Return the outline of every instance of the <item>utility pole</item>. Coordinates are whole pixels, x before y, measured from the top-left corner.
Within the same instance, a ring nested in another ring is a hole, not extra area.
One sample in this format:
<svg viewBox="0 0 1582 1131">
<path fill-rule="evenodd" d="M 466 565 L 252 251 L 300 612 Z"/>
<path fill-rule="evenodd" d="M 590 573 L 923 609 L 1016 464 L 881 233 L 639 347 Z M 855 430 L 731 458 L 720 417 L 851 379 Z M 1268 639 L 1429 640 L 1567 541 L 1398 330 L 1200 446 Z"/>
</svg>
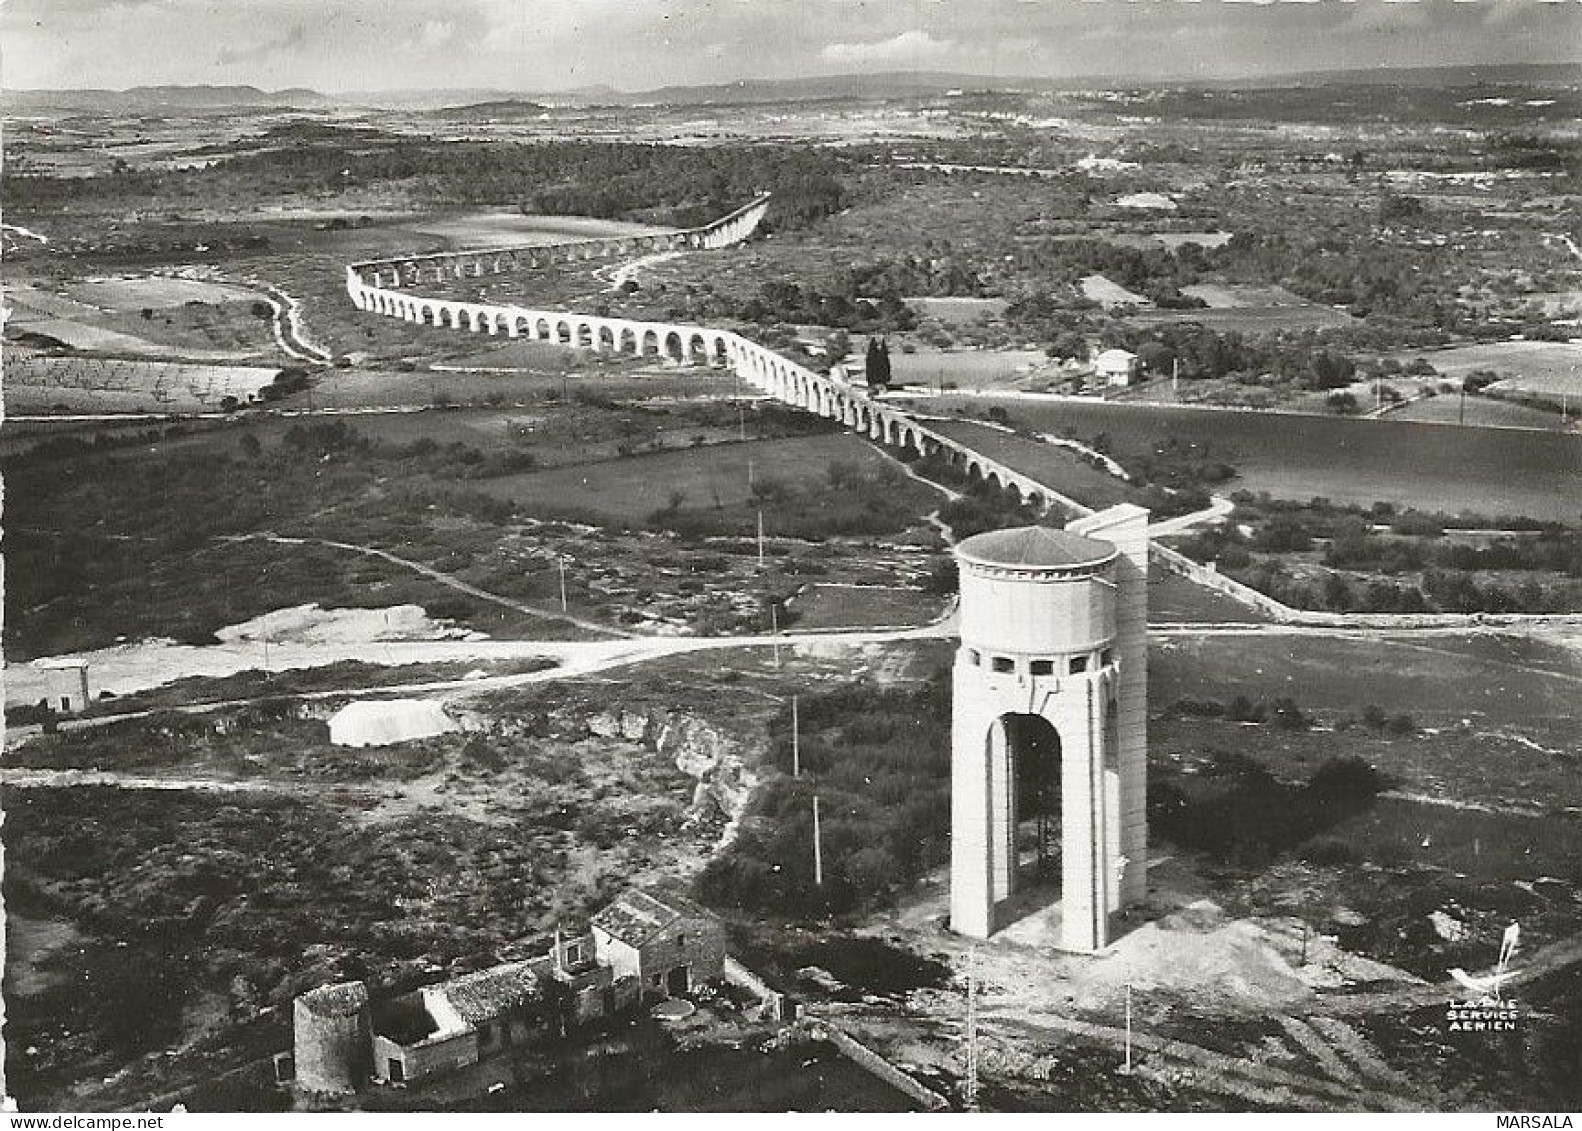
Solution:
<svg viewBox="0 0 1582 1131">
<path fill-rule="evenodd" d="M 1172 395 L 1173 399 L 1178 399 L 1179 362 L 1179 358 L 1173 358 L 1172 363 Z"/>
<path fill-rule="evenodd" d="M 773 658 L 774 665 L 777 670 L 781 667 L 778 628 L 777 605 L 771 602 L 770 609 L 771 615 Z"/>
<path fill-rule="evenodd" d="M 750 457 L 747 462 L 747 482 L 750 493 L 754 486 L 754 461 Z"/>
<path fill-rule="evenodd" d="M 1125 1040 L 1124 1061 L 1121 1072 L 1125 1075 L 1131 1075 L 1133 1071 L 1132 1052 L 1133 1035 L 1132 988 L 1128 982 L 1125 992 Z"/>
<path fill-rule="evenodd" d="M 565 560 L 563 555 L 557 555 L 557 561 L 559 569 L 559 583 L 561 607 L 563 612 L 567 612 L 569 608 L 567 594 L 567 588 L 565 566 Z"/>
<path fill-rule="evenodd" d="M 966 1024 L 966 1068 L 964 1090 L 964 1101 L 968 1112 L 978 1111 L 977 998 L 977 950 L 974 946 L 969 952 L 968 959 L 967 1015 Z"/>
<path fill-rule="evenodd" d="M 764 537 L 764 526 L 762 509 L 757 510 L 757 536 L 758 558 L 758 568 L 763 569 L 766 564 Z"/>
<path fill-rule="evenodd" d="M 819 802 L 819 797 L 815 793 L 812 803 L 813 825 L 813 845 L 815 880 L 816 886 L 822 886 L 823 878 L 823 870 Z"/>
<path fill-rule="evenodd" d="M 793 695 L 791 700 L 792 714 L 792 738 L 793 778 L 800 778 L 799 720 L 797 696 Z"/>
</svg>

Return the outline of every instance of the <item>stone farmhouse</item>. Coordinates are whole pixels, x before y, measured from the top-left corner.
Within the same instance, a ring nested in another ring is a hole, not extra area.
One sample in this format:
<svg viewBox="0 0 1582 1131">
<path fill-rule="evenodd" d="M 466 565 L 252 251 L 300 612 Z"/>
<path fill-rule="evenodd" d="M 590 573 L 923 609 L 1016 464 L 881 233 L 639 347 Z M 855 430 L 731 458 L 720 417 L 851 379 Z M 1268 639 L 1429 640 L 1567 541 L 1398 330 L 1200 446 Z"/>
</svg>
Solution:
<svg viewBox="0 0 1582 1131">
<path fill-rule="evenodd" d="M 529 1049 L 638 1008 L 647 1001 L 683 994 L 723 977 L 724 935 L 718 920 L 690 900 L 667 893 L 632 888 L 596 915 L 591 932 L 557 936 L 548 954 L 477 971 L 382 1001 L 372 1001 L 361 981 L 322 986 L 297 997 L 294 1010 L 294 1065 L 297 1088 L 308 1093 L 345 1094 L 368 1081 L 401 1086 L 452 1073 L 514 1048 Z"/>
<path fill-rule="evenodd" d="M 720 979 L 725 955 L 723 931 L 707 911 L 683 897 L 668 895 L 659 897 L 640 889 L 631 889 L 597 914 L 592 921 L 592 932 L 600 959 L 608 962 L 618 977 L 634 977 L 646 996 L 668 996 L 684 994 L 700 984 Z"/>
</svg>

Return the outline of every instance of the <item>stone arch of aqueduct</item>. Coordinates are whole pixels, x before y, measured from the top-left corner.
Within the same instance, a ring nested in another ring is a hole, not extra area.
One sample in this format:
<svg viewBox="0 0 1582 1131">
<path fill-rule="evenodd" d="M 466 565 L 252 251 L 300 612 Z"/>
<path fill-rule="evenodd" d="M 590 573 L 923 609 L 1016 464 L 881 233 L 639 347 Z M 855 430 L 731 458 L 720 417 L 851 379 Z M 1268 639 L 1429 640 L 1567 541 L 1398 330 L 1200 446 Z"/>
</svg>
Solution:
<svg viewBox="0 0 1582 1131">
<path fill-rule="evenodd" d="M 576 348 L 730 367 L 748 385 L 783 402 L 836 421 L 869 438 L 927 456 L 938 451 L 972 478 L 987 480 L 1041 508 L 1057 503 L 1081 515 L 1091 509 L 935 430 L 895 406 L 878 401 L 863 390 L 796 363 L 734 332 L 704 326 L 614 318 L 521 306 L 453 300 L 426 296 L 417 289 L 425 282 L 494 275 L 561 263 L 620 258 L 671 250 L 710 250 L 741 242 L 752 234 L 769 206 L 766 194 L 704 227 L 645 235 L 577 240 L 542 246 L 482 249 L 380 259 L 350 264 L 346 269 L 346 288 L 357 309 L 412 322 L 460 331 L 559 343 Z"/>
</svg>

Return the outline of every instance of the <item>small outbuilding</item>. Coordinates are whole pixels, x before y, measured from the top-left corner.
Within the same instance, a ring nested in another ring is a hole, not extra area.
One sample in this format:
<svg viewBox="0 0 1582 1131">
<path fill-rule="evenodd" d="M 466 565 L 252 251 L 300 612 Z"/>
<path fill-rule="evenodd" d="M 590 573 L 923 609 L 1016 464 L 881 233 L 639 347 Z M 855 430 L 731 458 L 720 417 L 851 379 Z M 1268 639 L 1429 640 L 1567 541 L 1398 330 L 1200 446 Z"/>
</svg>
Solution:
<svg viewBox="0 0 1582 1131">
<path fill-rule="evenodd" d="M 88 660 L 70 657 L 38 659 L 31 664 L 40 697 L 36 706 L 62 714 L 75 714 L 85 710 L 91 701 Z"/>
<path fill-rule="evenodd" d="M 447 714 L 439 703 L 431 700 L 402 699 L 360 701 L 349 703 L 331 716 L 328 722 L 331 742 L 336 745 L 354 747 L 381 746 L 430 737 L 459 730 L 458 723 Z"/>
</svg>

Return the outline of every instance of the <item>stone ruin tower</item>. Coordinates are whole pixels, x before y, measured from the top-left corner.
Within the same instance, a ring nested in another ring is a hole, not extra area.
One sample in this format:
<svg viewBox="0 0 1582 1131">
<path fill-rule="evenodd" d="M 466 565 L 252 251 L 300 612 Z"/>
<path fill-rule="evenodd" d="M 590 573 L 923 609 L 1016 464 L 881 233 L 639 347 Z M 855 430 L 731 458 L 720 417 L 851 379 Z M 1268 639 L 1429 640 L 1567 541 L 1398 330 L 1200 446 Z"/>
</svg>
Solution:
<svg viewBox="0 0 1582 1131">
<path fill-rule="evenodd" d="M 1032 809 L 1039 830 L 1059 822 L 1059 945 L 1066 950 L 1091 953 L 1109 945 L 1113 914 L 1146 895 L 1146 622 L 1148 546 L 1147 511 L 1125 503 L 1072 523 L 1064 530 L 1036 526 L 987 532 L 964 540 L 955 550 L 960 569 L 960 641 L 953 676 L 951 928 L 970 937 L 987 938 L 1013 918 L 1011 899 L 1025 882 L 1026 824 Z"/>
<path fill-rule="evenodd" d="M 295 998 L 293 1013 L 295 1079 L 298 1089 L 306 1093 L 343 1094 L 352 1092 L 369 1078 L 372 1066 L 371 1011 L 366 987 L 361 981 L 320 986 Z"/>
</svg>

